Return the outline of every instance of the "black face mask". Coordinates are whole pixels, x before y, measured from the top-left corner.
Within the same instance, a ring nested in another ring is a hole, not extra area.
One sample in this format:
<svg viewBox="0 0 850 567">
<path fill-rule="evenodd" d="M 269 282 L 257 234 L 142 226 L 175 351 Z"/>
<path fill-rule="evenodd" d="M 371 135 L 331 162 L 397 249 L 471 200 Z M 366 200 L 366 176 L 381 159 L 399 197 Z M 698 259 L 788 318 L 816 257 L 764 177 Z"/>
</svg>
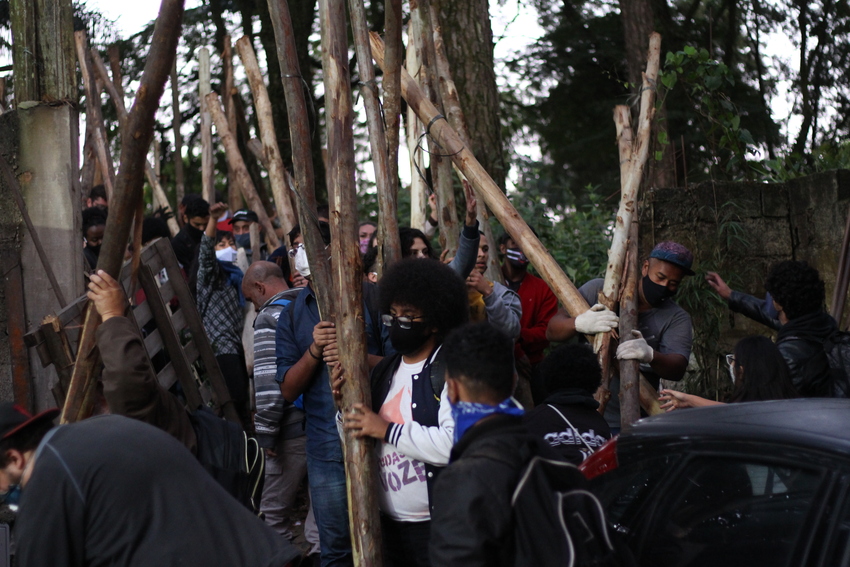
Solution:
<svg viewBox="0 0 850 567">
<path fill-rule="evenodd" d="M 251 246 L 250 233 L 243 233 L 245 234 L 235 235 L 234 239 L 238 247 L 245 248 L 247 252 L 251 250 Z"/>
<path fill-rule="evenodd" d="M 653 282 L 648 275 L 643 277 L 642 283 L 643 293 L 644 297 L 651 307 L 655 308 L 659 307 L 665 303 L 667 299 L 675 295 L 675 292 L 670 290 L 665 286 Z"/>
<path fill-rule="evenodd" d="M 86 244 L 87 248 L 92 252 L 93 252 L 95 256 L 99 256 L 100 251 L 102 245 L 93 246 Z"/>
<path fill-rule="evenodd" d="M 201 239 L 204 233 L 204 231 L 195 227 L 188 223 L 184 227 L 188 236 L 193 240 L 200 242 Z"/>
<path fill-rule="evenodd" d="M 414 321 L 410 323 L 410 329 L 402 329 L 397 321 L 393 321 L 390 331 L 390 339 L 393 347 L 399 354 L 406 355 L 412 354 L 421 348 L 427 341 L 431 335 L 426 322 Z"/>
</svg>

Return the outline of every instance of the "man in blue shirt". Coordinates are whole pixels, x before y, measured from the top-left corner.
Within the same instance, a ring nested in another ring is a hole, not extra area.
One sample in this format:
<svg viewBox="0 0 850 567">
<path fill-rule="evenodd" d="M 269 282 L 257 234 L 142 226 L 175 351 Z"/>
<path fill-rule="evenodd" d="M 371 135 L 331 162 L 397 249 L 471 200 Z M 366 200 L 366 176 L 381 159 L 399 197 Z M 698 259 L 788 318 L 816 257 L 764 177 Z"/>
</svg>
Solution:
<svg viewBox="0 0 850 567">
<path fill-rule="evenodd" d="M 349 534 L 345 472 L 341 445 L 335 419 L 336 408 L 331 391 L 327 364 L 337 362 L 336 333 L 333 323 L 321 321 L 316 296 L 310 283 L 291 304 L 286 306 L 278 321 L 276 338 L 277 380 L 284 398 L 291 403 L 303 394 L 303 408 L 306 415 L 306 447 L 308 476 L 313 509 L 318 527 L 321 552 L 321 566 L 326 567 L 353 564 Z M 310 281 L 310 271 L 301 235 L 294 232 L 290 234 L 297 270 Z M 381 340 L 376 341 L 370 336 L 369 347 L 370 368 L 380 360 L 379 354 L 393 354 L 376 346 Z M 325 245 L 330 244 L 330 231 L 327 223 L 319 222 Z M 372 333 L 371 316 L 368 309 L 364 309 L 368 336 Z"/>
</svg>

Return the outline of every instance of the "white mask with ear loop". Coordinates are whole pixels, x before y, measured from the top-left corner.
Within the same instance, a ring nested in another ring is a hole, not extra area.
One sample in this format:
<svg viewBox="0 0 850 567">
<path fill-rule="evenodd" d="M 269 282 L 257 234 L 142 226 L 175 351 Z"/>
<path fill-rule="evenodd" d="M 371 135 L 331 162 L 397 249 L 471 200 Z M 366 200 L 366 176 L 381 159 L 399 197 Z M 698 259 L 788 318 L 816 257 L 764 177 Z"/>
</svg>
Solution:
<svg viewBox="0 0 850 567">
<path fill-rule="evenodd" d="M 305 248 L 304 249 L 303 245 L 298 247 L 295 257 L 295 268 L 304 278 L 309 278 L 311 274 L 307 256 Z"/>
</svg>

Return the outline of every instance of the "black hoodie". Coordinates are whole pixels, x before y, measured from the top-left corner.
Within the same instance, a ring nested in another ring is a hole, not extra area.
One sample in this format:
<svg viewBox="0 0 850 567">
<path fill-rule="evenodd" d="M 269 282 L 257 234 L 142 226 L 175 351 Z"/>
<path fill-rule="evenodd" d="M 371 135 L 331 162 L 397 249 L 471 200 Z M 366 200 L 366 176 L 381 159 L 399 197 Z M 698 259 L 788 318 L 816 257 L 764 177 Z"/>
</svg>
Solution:
<svg viewBox="0 0 850 567">
<path fill-rule="evenodd" d="M 776 345 L 788 365 L 792 382 L 802 397 L 832 397 L 832 381 L 827 357 L 824 348 L 824 341 L 838 330 L 835 320 L 826 312 L 817 312 L 795 318 L 784 325 L 778 331 Z"/>
<path fill-rule="evenodd" d="M 599 403 L 589 393 L 582 389 L 573 388 L 559 391 L 550 395 L 540 404 L 523 416 L 524 423 L 529 432 L 548 443 L 562 458 L 574 464 L 579 464 L 608 440 L 611 436 L 610 428 L 605 419 L 598 412 Z"/>
</svg>

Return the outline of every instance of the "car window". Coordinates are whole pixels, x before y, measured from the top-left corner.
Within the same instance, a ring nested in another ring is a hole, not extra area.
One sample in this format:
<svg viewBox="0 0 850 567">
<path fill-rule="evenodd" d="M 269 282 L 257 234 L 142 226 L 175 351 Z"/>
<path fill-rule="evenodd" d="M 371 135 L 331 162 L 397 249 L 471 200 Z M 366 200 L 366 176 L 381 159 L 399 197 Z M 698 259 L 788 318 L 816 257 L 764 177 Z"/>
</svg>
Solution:
<svg viewBox="0 0 850 567">
<path fill-rule="evenodd" d="M 651 458 L 644 458 L 637 462 L 626 464 L 622 464 L 612 471 L 594 478 L 591 482 L 592 491 L 599 497 L 608 519 L 620 533 L 629 533 L 632 520 L 645 502 L 648 496 L 656 485 L 662 475 L 670 470 L 678 456 L 674 455 L 665 455 Z"/>
<path fill-rule="evenodd" d="M 832 534 L 826 561 L 824 564 L 837 567 L 850 567 L 850 476 L 845 475 L 842 477 L 843 491 L 843 496 L 840 500 L 837 516 L 838 516 L 834 530 Z"/>
<path fill-rule="evenodd" d="M 750 567 L 754 565 L 786 566 L 792 558 L 797 540 L 803 533 L 804 524 L 823 477 L 821 471 L 788 466 L 713 457 L 694 458 L 681 469 L 680 478 L 663 497 L 651 518 L 652 523 L 644 533 L 648 535 L 640 547 L 641 564 L 663 567 Z"/>
</svg>

